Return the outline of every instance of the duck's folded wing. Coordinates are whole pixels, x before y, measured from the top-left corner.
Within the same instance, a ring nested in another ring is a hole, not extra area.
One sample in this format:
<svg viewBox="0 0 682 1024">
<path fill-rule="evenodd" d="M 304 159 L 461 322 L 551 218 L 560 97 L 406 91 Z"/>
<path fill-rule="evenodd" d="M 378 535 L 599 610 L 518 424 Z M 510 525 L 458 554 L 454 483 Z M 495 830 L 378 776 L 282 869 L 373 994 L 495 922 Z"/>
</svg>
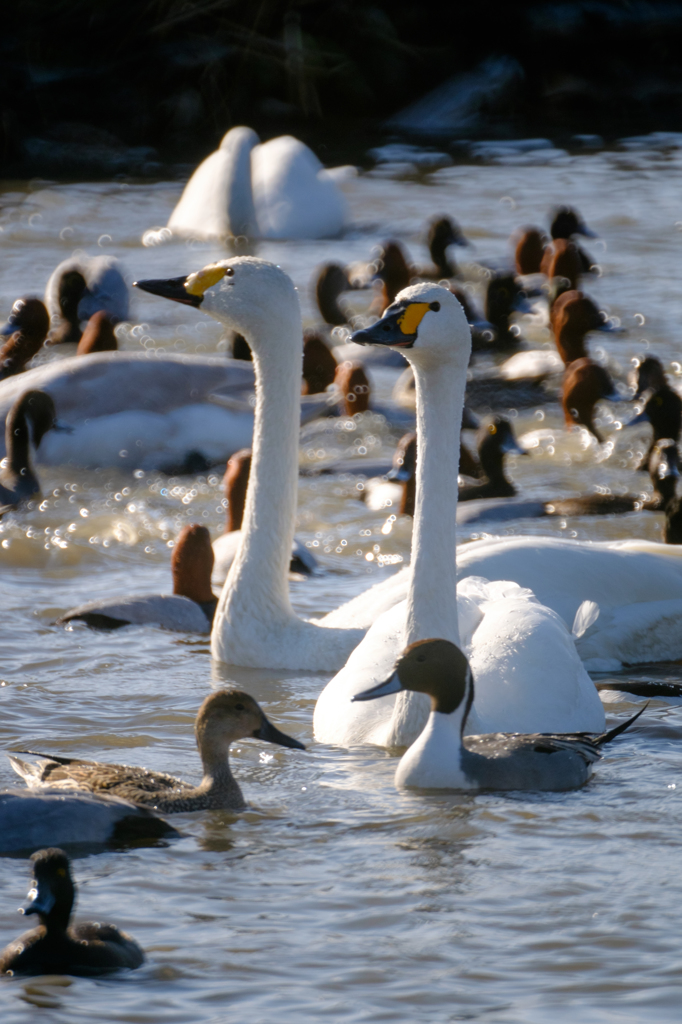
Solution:
<svg viewBox="0 0 682 1024">
<path fill-rule="evenodd" d="M 12 767 L 26 782 L 29 788 L 73 789 L 99 793 L 109 793 L 132 800 L 136 799 L 135 794 L 166 792 L 170 790 L 189 790 L 193 787 L 167 774 L 154 772 L 140 767 L 64 758 L 50 758 L 33 765 L 10 756 Z"/>
</svg>

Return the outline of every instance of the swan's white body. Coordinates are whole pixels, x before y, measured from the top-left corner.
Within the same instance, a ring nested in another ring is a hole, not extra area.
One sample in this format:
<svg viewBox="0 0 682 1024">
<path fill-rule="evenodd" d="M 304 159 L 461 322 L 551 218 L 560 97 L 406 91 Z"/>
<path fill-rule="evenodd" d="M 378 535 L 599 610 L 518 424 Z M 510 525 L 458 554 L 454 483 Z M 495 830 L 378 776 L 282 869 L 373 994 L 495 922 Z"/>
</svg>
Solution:
<svg viewBox="0 0 682 1024">
<path fill-rule="evenodd" d="M 219 263 L 231 272 L 203 293 L 202 309 L 245 337 L 252 351 L 256 376 L 256 406 L 250 479 L 243 520 L 241 543 L 225 583 L 214 620 L 211 643 L 213 656 L 220 661 L 247 667 L 286 669 L 332 670 L 342 665 L 364 634 L 363 628 L 328 628 L 324 619 L 314 623 L 298 619 L 289 603 L 288 580 L 297 499 L 300 378 L 302 343 L 301 313 L 296 291 L 289 277 L 275 265 L 250 257 L 241 257 Z"/>
<path fill-rule="evenodd" d="M 472 574 L 492 579 L 508 579 L 531 589 L 540 601 L 555 610 L 569 626 L 583 600 L 595 601 L 600 607 L 600 616 L 577 642 L 578 652 L 591 670 L 615 671 L 624 663 L 642 663 L 682 658 L 682 550 L 677 546 L 644 541 L 590 542 L 527 536 L 484 540 L 461 546 L 456 554 L 460 578 Z"/>
<path fill-rule="evenodd" d="M 372 742 L 387 746 L 407 746 L 419 736 L 429 717 L 429 700 L 422 694 L 408 692 L 366 703 L 350 703 L 350 697 L 385 679 L 403 648 L 420 639 L 441 638 L 463 646 L 470 659 L 476 685 L 474 706 L 467 725 L 472 732 L 599 731 L 604 727 L 604 713 L 599 697 L 577 654 L 573 640 L 560 617 L 514 585 L 465 580 L 458 602 L 455 558 L 458 454 L 466 372 L 471 347 L 469 326 L 455 297 L 437 286 L 420 284 L 404 290 L 396 300 L 440 304 L 440 310 L 424 314 L 414 346 L 404 350 L 415 371 L 419 457 L 411 565 L 406 602 L 392 607 L 377 619 L 342 670 L 332 679 L 319 698 L 313 719 L 316 739 L 341 744 Z M 397 596 L 406 579 L 402 573 L 386 586 L 386 599 Z M 351 609 L 360 621 L 367 608 L 362 599 Z M 462 639 L 457 615 L 466 609 L 462 619 Z"/>
<path fill-rule="evenodd" d="M 157 469 L 180 464 L 192 453 L 200 453 L 210 464 L 222 462 L 239 449 L 251 444 L 254 415 L 248 399 L 254 388 L 254 371 L 249 363 L 217 357 L 136 353 L 104 352 L 52 361 L 0 382 L 0 423 L 4 420 L 17 396 L 30 389 L 45 390 L 53 399 L 58 416 L 73 428 L 73 433 L 46 434 L 37 453 L 38 462 L 49 465 L 74 465 L 92 469 L 100 466 Z M 217 401 L 227 401 L 228 409 L 212 400 L 217 391 Z M 4 441 L 0 438 L 0 451 L 4 451 Z"/>
<path fill-rule="evenodd" d="M 168 226 L 175 234 L 200 239 L 209 239 L 241 236 L 277 239 L 293 239 L 333 237 L 343 230 L 347 214 L 347 204 L 335 181 L 307 146 L 291 136 L 282 136 L 260 145 L 256 133 L 246 127 L 237 127 L 226 134 L 218 150 L 211 154 L 194 172 L 168 222 Z"/>
<path fill-rule="evenodd" d="M 56 267 L 47 283 L 44 300 L 51 318 L 58 320 L 62 317 L 59 302 L 59 284 L 64 273 L 75 271 L 81 273 L 86 283 L 86 290 L 78 305 L 78 316 L 81 321 L 87 320 L 96 312 L 104 310 L 114 322 L 127 320 L 129 305 L 129 291 L 119 261 L 109 256 L 90 256 L 83 254 L 66 259 Z"/>
</svg>

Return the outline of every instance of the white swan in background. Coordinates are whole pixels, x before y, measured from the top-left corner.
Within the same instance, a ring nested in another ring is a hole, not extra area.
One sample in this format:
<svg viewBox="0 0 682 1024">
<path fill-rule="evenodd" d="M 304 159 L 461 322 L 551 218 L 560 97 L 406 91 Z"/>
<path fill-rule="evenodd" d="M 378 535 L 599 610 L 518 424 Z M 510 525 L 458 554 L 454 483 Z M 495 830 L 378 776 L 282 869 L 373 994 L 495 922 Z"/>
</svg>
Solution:
<svg viewBox="0 0 682 1024">
<path fill-rule="evenodd" d="M 51 274 L 46 287 L 44 300 L 52 321 L 59 321 L 63 314 L 60 298 L 63 294 L 65 275 L 81 274 L 86 288 L 79 292 L 76 282 L 70 282 L 67 291 L 77 297 L 77 313 L 79 321 L 87 321 L 96 312 L 104 310 L 114 324 L 127 319 L 129 310 L 129 292 L 121 264 L 116 258 L 103 255 L 91 256 L 83 252 L 62 261 Z"/>
<path fill-rule="evenodd" d="M 386 678 L 402 650 L 419 639 L 440 638 L 460 646 L 469 657 L 478 688 L 467 726 L 471 733 L 601 731 L 605 716 L 597 691 L 581 663 L 572 638 L 559 616 L 515 584 L 467 578 L 457 589 L 455 507 L 457 502 L 459 442 L 467 368 L 471 349 L 470 330 L 460 304 L 450 292 L 436 285 L 420 284 L 403 290 L 381 320 L 353 337 L 358 341 L 400 347 L 415 370 L 418 442 L 417 491 L 412 546 L 412 564 L 407 599 L 380 616 L 345 665 L 322 692 L 315 709 L 314 729 L 317 740 L 345 745 L 367 741 L 388 747 L 410 745 L 421 732 L 429 716 L 429 702 L 423 694 L 405 692 L 367 704 L 351 703 L 351 697 Z"/>
<path fill-rule="evenodd" d="M 641 540 L 592 542 L 546 537 L 523 536 L 487 539 L 460 546 L 457 555 L 458 572 L 461 578 L 473 574 L 492 579 L 504 578 L 531 589 L 542 603 L 553 609 L 570 625 L 583 601 L 589 600 L 598 603 L 600 615 L 577 641 L 577 648 L 587 667 L 595 671 L 616 671 L 625 663 L 644 663 L 682 658 L 682 549 L 678 546 Z"/>
<path fill-rule="evenodd" d="M 245 337 L 252 351 L 256 378 L 256 405 L 251 473 L 245 508 L 241 543 L 223 588 L 214 620 L 211 642 L 213 656 L 220 661 L 242 666 L 281 669 L 333 670 L 343 664 L 364 634 L 364 629 L 325 628 L 325 619 L 313 623 L 299 619 L 292 609 L 287 585 L 297 499 L 299 418 L 302 345 L 302 322 L 297 293 L 290 278 L 277 266 L 254 257 L 238 257 L 213 264 L 185 279 L 137 282 L 137 286 L 149 292 L 198 307 Z"/>
<path fill-rule="evenodd" d="M 230 236 L 278 239 L 314 239 L 338 235 L 343 229 L 347 216 L 347 203 L 331 172 L 327 171 L 309 148 L 292 136 L 282 136 L 261 144 L 256 133 L 248 127 L 235 127 L 225 135 L 218 149 L 202 162 L 189 180 L 168 222 L 168 227 L 177 235 L 200 239 L 223 239 Z"/>
</svg>

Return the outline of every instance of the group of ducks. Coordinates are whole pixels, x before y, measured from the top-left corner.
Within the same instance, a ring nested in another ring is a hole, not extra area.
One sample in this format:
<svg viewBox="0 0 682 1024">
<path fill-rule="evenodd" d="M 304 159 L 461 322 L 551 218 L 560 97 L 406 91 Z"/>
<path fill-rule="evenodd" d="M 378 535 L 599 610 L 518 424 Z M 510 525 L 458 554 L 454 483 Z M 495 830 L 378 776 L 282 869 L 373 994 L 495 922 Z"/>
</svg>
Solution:
<svg viewBox="0 0 682 1024">
<path fill-rule="evenodd" d="M 483 428 L 479 453 L 488 481 L 462 489 L 458 479 L 465 392 L 476 317 L 459 299 L 453 264 L 444 265 L 449 244 L 459 244 L 455 226 L 447 233 L 441 224 L 432 233 L 433 278 L 395 288 L 386 272 L 376 299 L 383 304 L 379 318 L 351 334 L 350 345 L 406 358 L 414 377 L 416 434 L 400 446 L 394 476 L 412 489 L 405 510 L 414 517 L 411 566 L 318 620 L 306 621 L 294 614 L 289 595 L 297 498 L 303 332 L 299 300 L 291 280 L 281 268 L 249 255 L 221 260 L 187 276 L 137 282 L 138 289 L 210 314 L 242 342 L 253 366 L 244 368 L 256 393 L 251 449 L 235 454 L 227 475 L 231 533 L 241 530 L 217 573 L 225 579 L 219 599 L 214 596 L 216 548 L 204 526 L 186 526 L 172 553 L 174 595 L 87 603 L 60 619 L 113 629 L 134 622 L 211 633 L 211 654 L 220 661 L 247 667 L 336 673 L 321 692 L 314 712 L 314 737 L 321 743 L 407 748 L 396 770 L 397 785 L 432 788 L 563 791 L 585 784 L 602 749 L 639 716 L 606 731 L 603 705 L 585 667 L 613 669 L 625 663 L 681 656 L 682 566 L 674 548 L 642 542 L 589 544 L 529 536 L 477 542 L 456 553 L 457 500 L 492 497 L 497 484 L 509 498 L 509 482 L 494 469 L 517 444 L 507 420 L 497 417 Z M 175 831 L 155 815 L 219 808 L 241 810 L 246 802 L 229 766 L 229 744 L 247 736 L 301 750 L 304 745 L 275 728 L 251 695 L 233 688 L 212 693 L 199 708 L 195 729 L 204 775 L 199 787 L 147 769 L 38 754 L 38 763 L 10 757 L 30 792 L 0 794 L 0 815 L 7 848 L 110 838 L 133 826 L 139 835 Z M 33 856 L 35 882 L 27 912 L 39 914 L 40 925 L 0 953 L 0 971 L 93 973 L 141 964 L 144 956 L 134 940 L 109 925 L 68 926 L 74 892 L 67 855 L 52 847 Z M 606 322 L 575 287 L 588 259 L 570 238 L 585 227 L 564 213 L 551 243 L 527 230 L 516 249 L 517 274 L 492 275 L 491 283 L 505 280 L 507 323 L 488 301 L 488 344 L 509 345 L 509 304 L 524 298 L 519 275 L 565 275 L 571 287 L 554 297 L 550 314 L 565 370 L 564 391 L 579 369 L 596 376 L 584 346 L 585 334 Z M 7 419 L 3 503 L 14 508 L 37 490 L 35 476 L 27 481 L 29 438 L 37 447 L 46 432 L 59 432 L 62 405 L 40 389 L 23 391 Z M 57 276 L 57 330 L 80 345 L 80 303 L 97 289 L 81 268 L 70 268 Z M 674 498 L 677 434 L 655 437 L 647 462 L 666 508 Z M 679 415 L 680 402 L 656 360 L 648 360 L 639 367 L 639 389 L 649 406 Z M 366 407 L 367 387 L 351 359 L 342 386 L 352 414 Z M 308 383 L 324 378 L 325 355 L 310 345 Z M 13 309 L 14 327 L 30 303 Z M 326 280 L 351 280 L 325 268 Z M 379 274 L 392 264 L 386 247 Z"/>
</svg>

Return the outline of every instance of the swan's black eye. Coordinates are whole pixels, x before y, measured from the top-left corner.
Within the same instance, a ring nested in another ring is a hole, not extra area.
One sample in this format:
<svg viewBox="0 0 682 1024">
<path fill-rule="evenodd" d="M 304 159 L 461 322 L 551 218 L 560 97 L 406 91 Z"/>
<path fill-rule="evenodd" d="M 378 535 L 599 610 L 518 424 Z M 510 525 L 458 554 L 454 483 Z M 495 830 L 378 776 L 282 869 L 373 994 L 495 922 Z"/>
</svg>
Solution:
<svg viewBox="0 0 682 1024">
<path fill-rule="evenodd" d="M 385 332 L 387 332 L 391 330 L 391 325 L 387 323 L 383 325 L 382 328 Z"/>
<path fill-rule="evenodd" d="M 230 277 L 234 275 L 234 268 L 232 267 L 228 267 L 225 271 L 225 276 Z"/>
<path fill-rule="evenodd" d="M 240 711 L 245 709 L 244 705 L 240 703 L 239 703 L 235 705 L 235 709 Z"/>
<path fill-rule="evenodd" d="M 440 303 L 437 301 L 433 301 L 435 302 L 430 303 L 429 309 L 433 311 L 437 311 L 436 312 L 440 310 Z"/>
</svg>

